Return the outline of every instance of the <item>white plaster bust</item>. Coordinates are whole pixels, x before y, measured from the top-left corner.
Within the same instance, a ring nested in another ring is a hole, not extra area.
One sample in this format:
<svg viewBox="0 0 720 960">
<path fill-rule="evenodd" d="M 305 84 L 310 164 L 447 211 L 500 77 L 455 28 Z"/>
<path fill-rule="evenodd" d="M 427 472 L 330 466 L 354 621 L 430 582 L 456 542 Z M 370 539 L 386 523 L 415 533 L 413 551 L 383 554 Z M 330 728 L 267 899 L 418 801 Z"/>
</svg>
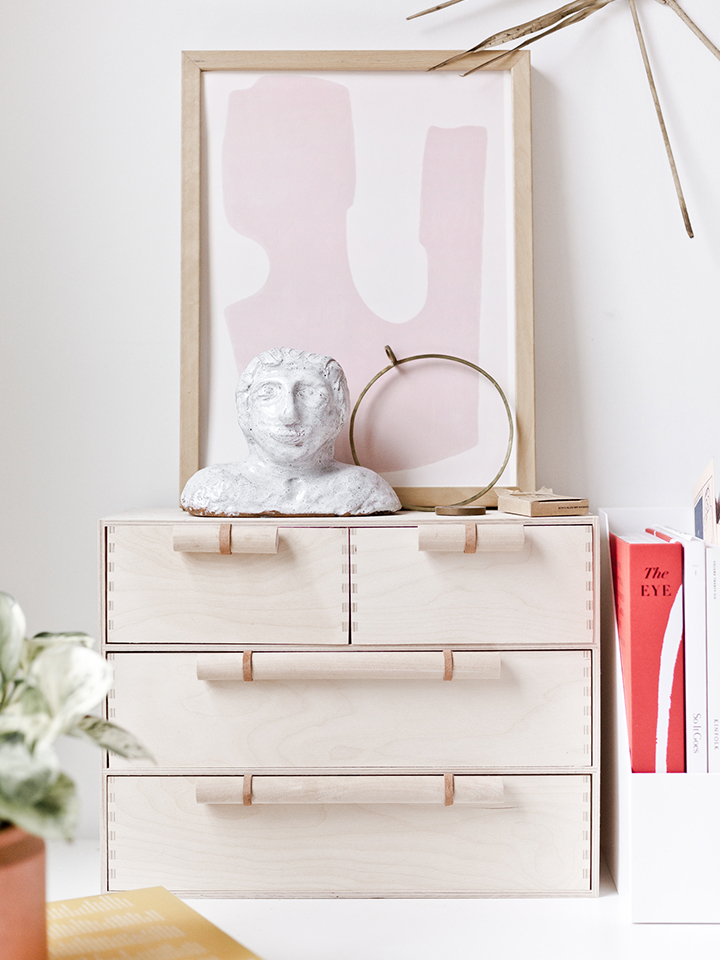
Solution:
<svg viewBox="0 0 720 960">
<path fill-rule="evenodd" d="M 248 441 L 249 452 L 245 461 L 204 467 L 190 478 L 181 496 L 183 509 L 195 515 L 223 517 L 266 515 L 333 515 L 348 516 L 395 512 L 402 507 L 390 484 L 369 469 L 335 461 L 334 442 L 349 413 L 349 395 L 345 375 L 339 364 L 330 357 L 286 348 L 273 348 L 254 357 L 241 376 L 236 393 L 238 422 Z"/>
</svg>

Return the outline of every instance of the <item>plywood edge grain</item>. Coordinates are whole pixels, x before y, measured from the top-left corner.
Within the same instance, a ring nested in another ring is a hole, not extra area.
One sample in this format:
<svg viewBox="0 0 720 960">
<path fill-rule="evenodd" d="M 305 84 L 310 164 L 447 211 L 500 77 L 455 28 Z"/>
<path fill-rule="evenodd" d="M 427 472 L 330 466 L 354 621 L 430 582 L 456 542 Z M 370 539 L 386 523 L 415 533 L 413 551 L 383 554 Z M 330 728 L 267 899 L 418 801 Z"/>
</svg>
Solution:
<svg viewBox="0 0 720 960">
<path fill-rule="evenodd" d="M 391 71 L 428 70 L 440 62 L 457 54 L 458 50 L 268 50 L 217 51 L 185 51 L 183 55 L 201 71 L 262 70 L 286 70 Z M 455 64 L 442 68 L 445 72 L 460 72 L 498 57 L 495 51 L 480 51 L 463 60 L 462 65 Z M 518 51 L 498 62 L 494 69 L 500 71 L 511 70 L 524 62 L 529 62 L 529 54 L 524 51 Z"/>
<path fill-rule="evenodd" d="M 170 888 L 170 892 L 182 899 L 203 900 L 227 899 L 246 900 L 284 900 L 288 899 L 299 900 L 322 899 L 347 900 L 364 899 L 417 900 L 440 899 L 487 900 L 514 899 L 585 899 L 597 896 L 597 894 L 587 890 L 544 890 L 536 892 L 501 891 L 483 892 L 451 891 L 424 892 L 410 891 L 401 892 L 393 891 L 384 891 L 379 888 L 361 892 L 339 892 L 335 891 L 319 892 L 296 891 L 282 892 L 271 890 L 263 890 L 249 892 L 228 890 L 212 891 L 202 891 Z M 113 888 L 111 892 L 123 892 L 124 888 L 120 886 Z"/>
<path fill-rule="evenodd" d="M 201 195 L 201 71 L 190 57 L 182 55 L 182 135 L 181 264 L 181 369 L 180 392 L 180 493 L 187 481 L 199 468 L 200 347 Z"/>
<path fill-rule="evenodd" d="M 305 516 L 233 518 L 232 523 L 273 524 L 279 527 L 332 527 L 360 528 L 369 527 L 411 527 L 427 523 L 457 523 L 457 517 L 445 517 L 425 512 L 404 510 L 394 514 L 382 514 L 367 516 L 319 517 Z M 125 525 L 200 523 L 206 524 L 218 523 L 217 518 L 200 518 L 189 514 L 178 508 L 135 509 L 107 516 L 101 522 L 107 525 L 114 524 Z M 592 515 L 573 517 L 543 517 L 533 518 L 493 511 L 472 520 L 478 524 L 515 523 L 531 526 L 560 526 L 587 525 L 597 527 L 597 518 Z"/>
<path fill-rule="evenodd" d="M 532 490 L 536 488 L 535 386 L 534 327 L 534 294 L 531 105 L 530 55 L 513 63 L 512 70 L 513 133 L 515 162 L 514 204 L 515 210 L 515 299 L 516 321 L 516 380 L 517 386 L 516 409 L 517 482 L 521 489 Z"/>
<path fill-rule="evenodd" d="M 340 770 L 343 776 L 442 776 L 447 771 L 459 776 L 495 776 L 507 778 L 520 777 L 558 777 L 597 776 L 597 767 L 572 765 L 563 766 L 546 764 L 533 766 L 523 765 L 476 765 L 453 763 L 440 769 L 437 765 L 402 765 L 382 767 L 363 766 L 344 768 L 337 765 L 318 767 L 309 766 L 297 767 L 246 766 L 240 767 L 184 767 L 110 768 L 104 772 L 104 778 L 168 778 L 229 777 L 241 777 L 245 775 L 282 777 L 286 775 L 319 777 L 337 775 Z"/>
</svg>

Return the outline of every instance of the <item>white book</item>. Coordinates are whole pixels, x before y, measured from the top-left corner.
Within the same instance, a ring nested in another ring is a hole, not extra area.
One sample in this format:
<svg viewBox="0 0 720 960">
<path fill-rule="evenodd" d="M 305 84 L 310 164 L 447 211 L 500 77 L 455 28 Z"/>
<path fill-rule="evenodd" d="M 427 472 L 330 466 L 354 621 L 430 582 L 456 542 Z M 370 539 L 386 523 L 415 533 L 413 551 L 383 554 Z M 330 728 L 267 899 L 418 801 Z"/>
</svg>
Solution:
<svg viewBox="0 0 720 960">
<path fill-rule="evenodd" d="M 709 757 L 708 768 L 710 773 L 720 773 L 720 546 L 709 543 L 706 547 L 707 571 L 707 659 L 708 681 L 708 725 Z"/>
<path fill-rule="evenodd" d="M 663 539 L 680 542 L 683 546 L 685 703 L 686 733 L 686 769 L 688 773 L 707 773 L 709 768 L 708 682 L 709 594 L 709 574 L 706 544 L 700 539 L 667 527 L 648 528 L 650 533 Z M 717 758 L 720 765 L 720 739 Z M 720 643 L 720 622 L 718 628 L 718 640 Z M 720 606 L 717 613 L 720 617 Z"/>
</svg>

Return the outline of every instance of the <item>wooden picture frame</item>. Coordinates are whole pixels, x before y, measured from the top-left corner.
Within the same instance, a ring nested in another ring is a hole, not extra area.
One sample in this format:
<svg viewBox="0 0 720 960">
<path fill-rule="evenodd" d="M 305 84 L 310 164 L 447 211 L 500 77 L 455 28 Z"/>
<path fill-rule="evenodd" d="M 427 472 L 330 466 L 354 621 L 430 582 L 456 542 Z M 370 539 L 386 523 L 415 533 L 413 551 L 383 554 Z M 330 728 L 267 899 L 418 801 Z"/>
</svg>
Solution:
<svg viewBox="0 0 720 960">
<path fill-rule="evenodd" d="M 254 74 L 311 77 L 334 75 L 379 75 L 390 83 L 398 73 L 418 78 L 418 83 L 433 83 L 433 78 L 449 73 L 457 77 L 457 67 L 429 73 L 428 69 L 453 53 L 445 51 L 237 52 L 183 52 L 181 417 L 180 444 L 180 489 L 198 468 L 207 465 L 201 451 L 206 448 L 209 417 L 207 395 L 209 352 L 207 289 L 211 272 L 207 210 L 211 165 L 207 163 L 206 94 L 204 84 L 215 83 L 217 75 Z M 506 56 L 490 69 L 461 80 L 466 86 L 495 74 L 503 85 L 495 114 L 502 115 L 504 152 L 503 188 L 505 225 L 503 236 L 483 238 L 483 251 L 504 259 L 506 285 L 503 321 L 509 331 L 508 371 L 504 387 L 509 396 L 515 419 L 515 446 L 511 463 L 499 484 L 527 489 L 535 488 L 534 332 L 533 303 L 530 55 L 523 51 Z M 404 502 L 431 505 L 464 500 L 491 480 L 494 469 L 485 476 L 455 478 L 448 475 L 428 483 L 398 483 L 388 475 Z M 296 342 L 271 342 L 264 346 L 291 346 L 323 353 L 332 352 L 319 345 Z M 374 373 L 388 363 L 383 353 L 373 344 Z M 463 71 L 497 55 L 482 52 L 471 62 L 463 61 Z M 462 350 L 414 350 L 461 355 Z M 364 383 L 350 386 L 354 401 Z M 493 190 L 487 189 L 479 203 L 487 204 Z M 496 503 L 492 491 L 481 502 Z M 346 369 L 347 351 L 337 357 Z M 365 465 L 386 473 L 374 463 L 363 461 Z M 488 370 L 502 384 L 504 378 Z"/>
</svg>

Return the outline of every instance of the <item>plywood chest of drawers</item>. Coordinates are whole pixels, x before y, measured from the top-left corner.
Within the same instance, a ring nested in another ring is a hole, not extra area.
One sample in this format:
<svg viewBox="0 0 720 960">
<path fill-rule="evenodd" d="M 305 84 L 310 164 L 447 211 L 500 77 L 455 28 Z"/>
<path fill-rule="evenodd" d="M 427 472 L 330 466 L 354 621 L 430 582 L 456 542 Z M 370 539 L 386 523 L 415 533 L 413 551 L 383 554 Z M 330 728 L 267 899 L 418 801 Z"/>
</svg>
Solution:
<svg viewBox="0 0 720 960">
<path fill-rule="evenodd" d="M 594 896 L 598 887 L 599 707 L 596 529 L 594 517 L 536 520 L 497 514 L 470 523 L 415 513 L 369 518 L 282 518 L 219 523 L 170 510 L 125 514 L 101 522 L 103 650 L 114 666 L 115 683 L 105 706 L 109 717 L 144 740 L 157 765 L 109 757 L 103 771 L 106 832 L 104 876 L 108 891 L 159 885 L 188 896 Z"/>
</svg>

